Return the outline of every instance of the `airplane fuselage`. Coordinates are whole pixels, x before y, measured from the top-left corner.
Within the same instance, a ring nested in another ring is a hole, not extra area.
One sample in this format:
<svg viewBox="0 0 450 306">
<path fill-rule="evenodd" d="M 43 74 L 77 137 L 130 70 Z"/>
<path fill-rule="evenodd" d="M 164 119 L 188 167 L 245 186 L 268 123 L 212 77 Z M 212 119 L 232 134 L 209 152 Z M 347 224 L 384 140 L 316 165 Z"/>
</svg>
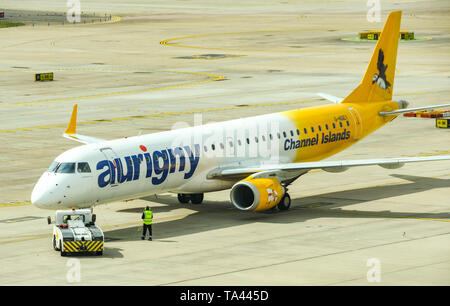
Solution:
<svg viewBox="0 0 450 306">
<path fill-rule="evenodd" d="M 80 208 L 116 201 L 134 199 L 164 192 L 188 193 L 201 193 L 231 188 L 236 180 L 209 179 L 208 174 L 216 169 L 241 166 L 318 161 L 337 153 L 350 146 L 394 118 L 395 116 L 386 117 L 372 116 L 376 112 L 398 109 L 398 103 L 392 101 L 368 104 L 336 104 L 326 105 L 191 127 L 146 135 L 118 139 L 80 146 L 67 151 L 56 158 L 51 168 L 41 176 L 32 193 L 32 202 L 41 208 L 56 209 L 73 206 Z"/>
</svg>

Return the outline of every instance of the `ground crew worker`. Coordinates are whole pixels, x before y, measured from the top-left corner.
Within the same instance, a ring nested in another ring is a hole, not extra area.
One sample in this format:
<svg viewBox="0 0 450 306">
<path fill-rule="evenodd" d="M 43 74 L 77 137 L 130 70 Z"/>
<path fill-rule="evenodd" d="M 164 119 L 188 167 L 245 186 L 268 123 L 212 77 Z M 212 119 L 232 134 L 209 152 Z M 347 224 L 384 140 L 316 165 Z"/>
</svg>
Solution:
<svg viewBox="0 0 450 306">
<path fill-rule="evenodd" d="M 144 240 L 146 235 L 147 229 L 149 232 L 149 236 L 148 240 L 151 241 L 152 241 L 152 224 L 153 214 L 149 206 L 146 206 L 146 208 L 143 213 L 141 219 L 142 217 L 143 223 L 143 229 L 142 238 L 140 239 Z"/>
</svg>

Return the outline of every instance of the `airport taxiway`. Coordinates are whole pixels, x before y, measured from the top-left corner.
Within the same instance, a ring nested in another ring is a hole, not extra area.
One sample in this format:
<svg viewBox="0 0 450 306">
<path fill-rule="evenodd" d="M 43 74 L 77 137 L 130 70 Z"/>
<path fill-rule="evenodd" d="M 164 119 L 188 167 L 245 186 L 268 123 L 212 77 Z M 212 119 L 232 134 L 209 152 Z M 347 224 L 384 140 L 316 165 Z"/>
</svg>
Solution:
<svg viewBox="0 0 450 306">
<path fill-rule="evenodd" d="M 328 103 L 315 94 L 321 92 L 344 97 L 360 82 L 375 43 L 342 41 L 343 37 L 356 36 L 358 31 L 381 27 L 388 11 L 403 9 L 402 27 L 431 40 L 412 42 L 400 42 L 393 98 L 408 100 L 412 107 L 446 103 L 450 96 L 449 63 L 449 7 L 446 1 L 398 1 L 394 4 L 384 3 L 380 24 L 366 21 L 367 8 L 364 1 L 299 1 L 231 2 L 214 7 L 207 1 L 173 1 L 134 1 L 137 5 L 121 5 L 119 0 L 83 3 L 85 11 L 113 14 L 121 21 L 107 24 L 30 26 L 0 29 L 0 222 L 0 285 L 69 285 L 67 259 L 54 252 L 51 245 L 51 228 L 44 219 L 54 213 L 30 206 L 30 194 L 35 182 L 57 155 L 77 144 L 60 136 L 68 121 L 73 104 L 78 103 L 79 133 L 110 139 L 160 131 L 183 126 L 250 116 Z M 445 161 L 414 164 L 393 171 L 377 167 L 363 167 L 336 174 L 314 171 L 298 179 L 289 189 L 293 202 L 289 212 L 246 213 L 235 209 L 229 202 L 229 190 L 207 194 L 202 205 L 181 205 L 172 193 L 96 207 L 97 223 L 106 233 L 104 257 L 76 257 L 81 265 L 81 285 L 450 285 L 450 163 Z M 332 159 L 362 159 L 450 153 L 450 130 L 437 129 L 433 119 L 400 117 Z M 140 240 L 140 214 L 147 204 L 154 212 L 154 242 Z M 8 9 L 33 10 L 33 1 L 4 0 L 1 5 Z M 54 82 L 34 82 L 34 72 L 55 72 Z M 41 5 L 52 11 L 66 11 L 65 2 L 46 0 Z M 369 282 L 373 259 L 381 264 L 380 282 Z"/>
</svg>

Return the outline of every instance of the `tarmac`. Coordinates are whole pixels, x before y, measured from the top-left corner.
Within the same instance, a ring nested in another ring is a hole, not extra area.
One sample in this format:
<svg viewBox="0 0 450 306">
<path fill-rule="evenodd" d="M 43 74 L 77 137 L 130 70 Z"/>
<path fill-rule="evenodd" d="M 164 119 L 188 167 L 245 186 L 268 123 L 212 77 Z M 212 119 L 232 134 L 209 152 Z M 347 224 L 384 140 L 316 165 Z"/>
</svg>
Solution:
<svg viewBox="0 0 450 306">
<path fill-rule="evenodd" d="M 132 2 L 94 0 L 81 3 L 83 12 L 113 15 L 109 23 L 25 26 L 0 29 L 0 251 L 0 285 L 241 285 L 245 286 L 274 285 L 450 285 L 450 161 L 409 164 L 399 169 L 389 170 L 374 166 L 355 168 L 342 173 L 314 171 L 303 176 L 289 187 L 293 206 L 286 212 L 248 213 L 235 209 L 229 201 L 229 191 L 207 193 L 202 205 L 179 204 L 174 194 L 165 194 L 124 202 L 116 202 L 96 207 L 97 223 L 105 232 L 105 248 L 103 257 L 61 257 L 51 246 L 52 227 L 45 220 L 54 213 L 30 205 L 31 190 L 41 174 L 60 153 L 79 145 L 61 136 L 68 122 L 73 105 L 78 103 L 78 132 L 88 136 L 110 139 L 157 132 L 201 122 L 220 121 L 329 103 L 316 95 L 320 91 L 344 98 L 359 84 L 376 43 L 341 40 L 364 30 L 380 30 L 390 10 L 403 10 L 402 27 L 427 40 L 399 43 L 394 98 L 410 101 L 410 107 L 448 103 L 450 95 L 449 55 L 450 23 L 448 1 L 410 1 L 382 2 L 381 22 L 368 23 L 366 1 L 230 1 L 213 4 L 208 1 L 152 1 L 136 0 Z M 400 117 L 350 148 L 334 156 L 333 160 L 361 159 L 450 154 L 450 129 L 436 129 L 434 119 Z M 64 1 L 48 0 L 39 2 L 2 0 L 2 9 L 62 13 L 68 10 Z M 153 241 L 141 241 L 141 211 L 149 204 L 154 212 Z M 34 73 L 54 72 L 55 80 L 51 82 L 34 82 Z M 71 278 L 73 259 L 80 265 L 80 279 Z"/>
</svg>

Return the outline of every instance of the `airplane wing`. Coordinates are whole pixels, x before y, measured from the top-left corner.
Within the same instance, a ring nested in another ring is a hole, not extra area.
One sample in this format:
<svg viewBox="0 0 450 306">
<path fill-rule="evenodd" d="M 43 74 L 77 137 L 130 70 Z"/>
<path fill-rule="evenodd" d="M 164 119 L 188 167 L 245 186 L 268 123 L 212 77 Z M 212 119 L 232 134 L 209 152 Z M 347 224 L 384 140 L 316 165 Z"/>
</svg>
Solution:
<svg viewBox="0 0 450 306">
<path fill-rule="evenodd" d="M 352 160 L 346 161 L 325 161 L 311 162 L 291 163 L 268 165 L 264 165 L 240 168 L 222 168 L 214 170 L 208 174 L 208 179 L 225 179 L 228 177 L 235 177 L 249 175 L 256 173 L 269 172 L 288 172 L 305 173 L 310 170 L 319 169 L 329 172 L 342 172 L 352 167 L 363 166 L 378 165 L 384 168 L 391 169 L 399 168 L 406 163 L 431 161 L 446 160 L 450 160 L 450 155 L 440 155 L 438 156 L 412 157 L 385 159 Z"/>
<path fill-rule="evenodd" d="M 63 137 L 80 142 L 86 144 L 101 142 L 106 141 L 103 139 L 101 139 L 88 136 L 81 135 L 76 133 L 77 108 L 77 104 L 75 104 L 72 113 L 69 124 L 66 130 L 63 135 Z"/>
<path fill-rule="evenodd" d="M 317 95 L 327 100 L 337 104 L 338 103 L 340 103 L 344 100 L 341 98 L 337 97 L 324 93 L 317 93 Z"/>
<path fill-rule="evenodd" d="M 450 107 L 450 104 L 442 104 L 440 105 L 427 106 L 412 108 L 408 108 L 400 109 L 392 111 L 380 112 L 379 113 L 380 116 L 386 116 L 399 114 L 409 112 L 423 110 L 439 108 L 444 107 Z"/>
</svg>

